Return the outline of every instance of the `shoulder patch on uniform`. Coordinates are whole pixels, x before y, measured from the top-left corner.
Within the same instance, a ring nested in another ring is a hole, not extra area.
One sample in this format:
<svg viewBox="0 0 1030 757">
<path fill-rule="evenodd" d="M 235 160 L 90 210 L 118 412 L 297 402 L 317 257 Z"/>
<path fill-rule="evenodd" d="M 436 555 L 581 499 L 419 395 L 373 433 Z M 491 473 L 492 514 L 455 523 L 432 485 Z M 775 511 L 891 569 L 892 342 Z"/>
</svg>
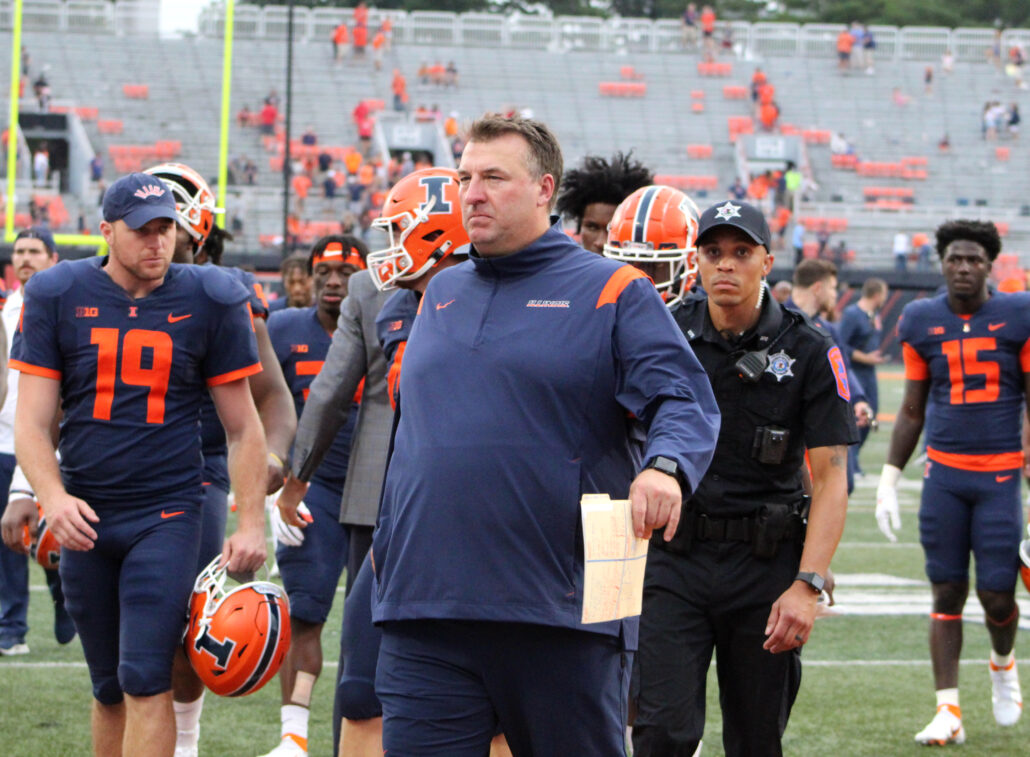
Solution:
<svg viewBox="0 0 1030 757">
<path fill-rule="evenodd" d="M 188 266 L 186 270 L 194 270 L 201 280 L 204 291 L 211 299 L 220 304 L 227 305 L 235 305 L 250 299 L 250 293 L 241 281 L 223 269 L 216 266 Z"/>
<path fill-rule="evenodd" d="M 850 401 L 850 390 L 845 363 L 841 351 L 837 346 L 833 346 L 829 350 L 827 354 L 828 359 L 835 378 L 837 391 L 838 395 L 846 401 Z"/>
<path fill-rule="evenodd" d="M 616 270 L 607 281 L 599 296 L 595 309 L 599 309 L 605 305 L 616 303 L 619 297 L 626 287 L 633 281 L 640 278 L 648 278 L 643 272 L 629 264 L 625 264 Z"/>
</svg>

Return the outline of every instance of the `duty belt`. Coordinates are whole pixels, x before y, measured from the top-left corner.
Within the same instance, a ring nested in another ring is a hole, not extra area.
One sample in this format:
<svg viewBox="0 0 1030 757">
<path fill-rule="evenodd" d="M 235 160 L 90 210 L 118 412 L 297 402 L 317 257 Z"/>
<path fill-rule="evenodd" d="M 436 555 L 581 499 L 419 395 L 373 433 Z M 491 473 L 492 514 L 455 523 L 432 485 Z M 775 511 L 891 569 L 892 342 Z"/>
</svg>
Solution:
<svg viewBox="0 0 1030 757">
<path fill-rule="evenodd" d="M 755 518 L 753 515 L 733 518 L 724 518 L 714 517 L 704 513 L 697 513 L 695 520 L 694 536 L 700 541 L 729 541 L 750 542 L 753 538 Z"/>
</svg>

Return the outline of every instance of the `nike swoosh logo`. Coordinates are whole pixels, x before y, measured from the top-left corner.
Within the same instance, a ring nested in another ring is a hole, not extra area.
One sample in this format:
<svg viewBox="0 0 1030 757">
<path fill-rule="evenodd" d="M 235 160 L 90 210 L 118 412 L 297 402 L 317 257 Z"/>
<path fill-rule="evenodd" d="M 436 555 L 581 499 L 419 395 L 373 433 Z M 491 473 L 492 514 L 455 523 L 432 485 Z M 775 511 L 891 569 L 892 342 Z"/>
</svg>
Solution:
<svg viewBox="0 0 1030 757">
<path fill-rule="evenodd" d="M 1006 322 L 1002 322 L 1000 323 L 992 324 L 988 324 L 988 330 L 992 332 L 997 330 L 1001 328 L 1006 325 Z"/>
<path fill-rule="evenodd" d="M 995 478 L 996 482 L 1003 483 L 1013 478 L 1013 475 L 1001 476 L 996 475 Z"/>
<path fill-rule="evenodd" d="M 174 314 L 169 313 L 168 318 L 168 323 L 175 323 L 182 320 L 192 317 L 192 314 L 187 314 L 178 316 L 172 315 Z"/>
<path fill-rule="evenodd" d="M 186 511 L 167 512 L 162 510 L 161 515 L 160 513 L 162 519 L 166 519 L 174 517 L 182 514 Z"/>
<path fill-rule="evenodd" d="M 453 299 L 445 303 L 437 303 L 436 305 L 436 309 L 439 310 L 446 308 L 456 300 Z"/>
</svg>

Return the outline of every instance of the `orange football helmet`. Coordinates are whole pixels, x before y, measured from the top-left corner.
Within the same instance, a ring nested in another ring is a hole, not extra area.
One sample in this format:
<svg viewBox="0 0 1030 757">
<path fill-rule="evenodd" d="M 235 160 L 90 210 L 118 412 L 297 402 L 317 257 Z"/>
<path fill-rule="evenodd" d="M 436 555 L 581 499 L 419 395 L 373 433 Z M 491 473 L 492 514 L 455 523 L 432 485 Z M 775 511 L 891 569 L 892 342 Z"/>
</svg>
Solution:
<svg viewBox="0 0 1030 757">
<path fill-rule="evenodd" d="M 367 257 L 367 264 L 377 288 L 384 291 L 396 287 L 398 282 L 417 279 L 441 260 L 470 241 L 463 227 L 458 193 L 459 185 L 457 173 L 453 169 L 434 167 L 413 172 L 398 182 L 390 191 L 384 203 L 381 216 L 372 222 L 372 227 L 380 229 L 388 234 L 389 248 L 371 252 Z"/>
<path fill-rule="evenodd" d="M 226 592 L 227 570 L 217 567 L 222 556 L 217 556 L 197 578 L 190 601 L 188 623 L 184 638 L 186 655 L 198 676 L 209 689 L 220 696 L 242 696 L 257 691 L 276 674 L 289 648 L 291 637 L 288 597 L 280 586 L 264 581 L 249 582 Z"/>
<path fill-rule="evenodd" d="M 179 224 L 184 227 L 196 244 L 197 252 L 202 248 L 214 225 L 216 213 L 223 211 L 215 205 L 215 196 L 202 176 L 187 165 L 179 163 L 165 163 L 146 169 L 145 173 L 154 175 L 163 180 L 171 189 L 175 198 Z"/>
<path fill-rule="evenodd" d="M 696 243 L 700 213 L 695 203 L 684 193 L 672 187 L 660 185 L 649 185 L 636 190 L 617 207 L 609 225 L 608 240 L 604 247 L 604 256 L 635 265 L 649 275 L 669 306 L 679 300 L 692 286 L 697 275 L 696 256 Z"/>
</svg>

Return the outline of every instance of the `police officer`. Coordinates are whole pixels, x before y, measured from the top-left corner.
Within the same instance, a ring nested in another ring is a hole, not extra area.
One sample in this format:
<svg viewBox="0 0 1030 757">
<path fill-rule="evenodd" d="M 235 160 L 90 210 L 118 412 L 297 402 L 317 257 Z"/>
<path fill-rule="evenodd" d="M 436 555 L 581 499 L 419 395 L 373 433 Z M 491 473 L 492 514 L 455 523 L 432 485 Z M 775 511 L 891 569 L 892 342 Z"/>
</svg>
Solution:
<svg viewBox="0 0 1030 757">
<path fill-rule="evenodd" d="M 671 542 L 653 538 L 648 559 L 639 649 L 638 711 L 632 739 L 638 757 L 693 755 L 704 732 L 705 680 L 714 648 L 717 652 L 726 755 L 781 755 L 780 741 L 800 684 L 800 650 L 812 629 L 817 602 L 845 521 L 847 445 L 857 440 L 844 361 L 831 339 L 812 325 L 804 315 L 789 311 L 767 295 L 764 279 L 773 265 L 769 228 L 760 211 L 746 203 L 729 201 L 706 210 L 701 217 L 697 244 L 699 272 L 705 293 L 687 299 L 672 312 L 712 382 L 722 419 L 715 456 L 704 478 L 685 506 L 684 519 Z M 809 501 L 802 486 L 805 448 L 810 456 L 812 487 Z"/>
</svg>

